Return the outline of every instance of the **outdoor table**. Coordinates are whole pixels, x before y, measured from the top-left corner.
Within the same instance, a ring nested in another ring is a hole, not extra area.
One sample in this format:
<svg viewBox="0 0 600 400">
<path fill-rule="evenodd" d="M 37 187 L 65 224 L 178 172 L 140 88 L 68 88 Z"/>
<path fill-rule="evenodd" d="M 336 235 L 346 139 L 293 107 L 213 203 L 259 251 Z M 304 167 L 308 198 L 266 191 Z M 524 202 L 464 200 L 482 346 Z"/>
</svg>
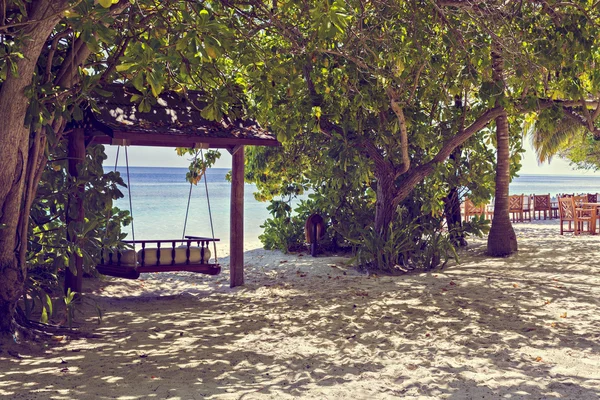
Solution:
<svg viewBox="0 0 600 400">
<path fill-rule="evenodd" d="M 580 203 L 581 208 L 587 209 L 594 210 L 594 215 L 597 222 L 599 215 L 600 217 L 600 203 L 596 202 L 597 203 L 589 202 L 584 202 Z M 594 223 L 593 226 L 593 231 L 594 232 L 590 231 L 591 234 L 596 234 L 595 227 L 596 227 L 596 223 Z M 578 206 L 580 205 L 575 205 Z"/>
</svg>

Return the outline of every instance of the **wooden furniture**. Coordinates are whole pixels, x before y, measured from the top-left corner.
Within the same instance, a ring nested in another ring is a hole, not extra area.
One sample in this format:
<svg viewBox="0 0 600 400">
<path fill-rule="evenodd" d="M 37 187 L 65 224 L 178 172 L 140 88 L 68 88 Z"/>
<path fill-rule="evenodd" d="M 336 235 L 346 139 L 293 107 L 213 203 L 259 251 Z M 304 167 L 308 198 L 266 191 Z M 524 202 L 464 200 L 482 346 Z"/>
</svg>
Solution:
<svg viewBox="0 0 600 400">
<path fill-rule="evenodd" d="M 476 206 L 469 198 L 465 198 L 464 205 L 464 221 L 469 221 L 471 217 L 476 216 L 485 215 L 486 213 L 486 206 L 484 205 L 478 205 Z"/>
<path fill-rule="evenodd" d="M 512 222 L 523 222 L 523 211 L 524 195 L 522 194 L 520 195 L 513 195 L 509 196 L 509 212 L 512 216 Z"/>
<path fill-rule="evenodd" d="M 186 236 L 187 240 L 146 240 L 124 241 L 125 244 L 130 245 L 133 249 L 103 249 L 100 264 L 95 267 L 101 274 L 124 278 L 135 279 L 139 278 L 140 273 L 185 271 L 215 275 L 219 274 L 221 270 L 220 265 L 210 263 L 210 251 L 207 244 L 220 239 Z M 141 248 L 136 254 L 135 250 L 136 244 Z"/>
<path fill-rule="evenodd" d="M 552 215 L 551 198 L 549 193 L 545 195 L 533 195 L 534 220 L 536 212 L 540 221 L 542 213 L 543 213 L 545 221 L 548 218 L 552 219 Z M 557 209 L 558 211 L 558 206 Z"/>
<path fill-rule="evenodd" d="M 575 195 L 571 197 L 573 197 L 575 204 L 577 207 L 581 207 L 584 202 L 588 202 L 587 197 L 587 195 Z"/>
<path fill-rule="evenodd" d="M 531 217 L 533 201 L 533 196 L 531 195 L 526 195 L 528 196 L 523 195 L 523 221 L 526 220 L 531 221 L 532 217 Z"/>
<path fill-rule="evenodd" d="M 491 221 L 494 217 L 494 210 L 495 210 L 494 206 L 494 202 L 492 201 L 491 203 L 485 206 L 485 218 Z"/>
<path fill-rule="evenodd" d="M 217 148 L 226 149 L 232 156 L 232 170 L 230 207 L 230 286 L 235 287 L 244 284 L 244 223 L 243 212 L 244 190 L 245 146 L 281 146 L 274 135 L 250 119 L 231 119 L 225 116 L 220 121 L 207 121 L 197 110 L 206 106 L 206 92 L 189 90 L 185 94 L 163 91 L 147 112 L 140 112 L 138 104 L 130 99 L 141 94 L 135 88 L 118 84 L 102 86 L 104 90 L 113 94 L 109 97 L 90 92 L 90 97 L 95 107 L 81 107 L 86 110 L 81 121 L 72 121 L 67 130 L 71 130 L 75 133 L 69 135 L 69 149 L 95 144 L 203 148 Z M 82 263 L 77 264 L 77 252 L 73 252 L 72 264 L 76 266 L 77 276 L 83 276 Z M 70 151 L 67 156 L 69 160 L 76 160 L 79 168 L 85 159 Z M 81 285 L 71 285 L 67 282 L 64 286 L 78 292 L 82 290 Z M 76 196 L 72 200 L 78 201 L 72 205 L 76 210 L 84 196 Z M 76 243 L 79 238 L 69 238 Z"/>
<path fill-rule="evenodd" d="M 557 197 L 555 201 L 551 199 L 550 205 L 551 203 L 551 217 L 557 219 L 559 218 L 559 204 L 557 199 Z"/>
<path fill-rule="evenodd" d="M 558 200 L 559 204 L 560 224 L 560 233 L 562 236 L 564 232 L 572 232 L 577 235 L 584 231 L 584 227 L 587 223 L 587 230 L 591 233 L 595 233 L 596 221 L 596 211 L 591 208 L 585 208 L 576 207 L 575 202 L 573 197 L 559 197 Z M 568 222 L 568 229 L 564 229 L 564 222 Z"/>
<path fill-rule="evenodd" d="M 598 201 L 598 194 L 592 194 L 588 193 L 587 196 L 587 202 L 590 203 L 597 203 Z"/>
</svg>

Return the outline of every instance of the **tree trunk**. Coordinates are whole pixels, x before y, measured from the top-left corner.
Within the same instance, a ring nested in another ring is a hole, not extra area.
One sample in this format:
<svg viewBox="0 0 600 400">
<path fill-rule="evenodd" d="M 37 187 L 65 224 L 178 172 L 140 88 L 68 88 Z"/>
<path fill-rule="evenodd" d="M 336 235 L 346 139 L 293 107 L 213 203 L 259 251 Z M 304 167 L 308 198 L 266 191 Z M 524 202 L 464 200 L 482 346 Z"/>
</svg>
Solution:
<svg viewBox="0 0 600 400">
<path fill-rule="evenodd" d="M 84 132 L 83 128 L 77 128 L 72 131 L 68 138 L 68 170 L 70 177 L 76 179 L 79 177 L 78 166 L 84 162 L 86 152 Z M 73 292 L 79 293 L 82 291 L 83 279 L 83 258 L 75 253 L 71 253 L 69 262 L 70 266 L 66 271 L 64 289 L 66 295 L 69 289 Z M 75 196 L 69 198 L 68 208 L 66 221 L 68 227 L 72 222 L 80 224 L 84 222 L 84 185 L 78 185 Z M 68 240 L 75 243 L 80 241 L 77 236 L 73 237 L 68 233 Z M 74 232 L 79 231 L 76 228 Z"/>
<path fill-rule="evenodd" d="M 18 76 L 9 73 L 0 90 L 0 113 L 3 119 L 0 129 L 0 157 L 2 168 L 0 168 L 0 224 L 5 225 L 0 230 L 0 334 L 4 335 L 13 333 L 16 327 L 14 318 L 17 301 L 23 292 L 26 275 L 26 266 L 19 262 L 17 255 L 18 247 L 25 244 L 19 244 L 18 223 L 23 217 L 22 213 L 30 212 L 22 208 L 23 195 L 28 173 L 27 169 L 29 148 L 29 128 L 24 125 L 28 104 L 24 89 L 31 84 L 36 64 L 44 44 L 61 17 L 58 11 L 64 8 L 68 1 L 40 0 L 32 3 L 28 20 L 33 22 L 18 33 L 19 37 L 27 37 L 28 39 L 21 49 L 23 57 L 16 60 Z"/>
<path fill-rule="evenodd" d="M 376 171 L 377 184 L 376 195 L 375 226 L 375 231 L 386 241 L 389 233 L 388 229 L 391 222 L 392 222 L 397 205 L 395 202 L 395 197 L 396 189 L 393 174 L 389 171 Z"/>
<path fill-rule="evenodd" d="M 507 256 L 517 251 L 517 243 L 516 236 L 509 217 L 509 205 L 508 200 L 510 176 L 509 126 L 506 111 L 503 111 L 501 115 L 496 118 L 497 162 L 496 170 L 494 214 L 487 244 L 487 251 L 489 255 L 501 257 Z M 504 87 L 503 74 L 503 60 L 499 47 L 494 44 L 492 46 L 492 58 L 493 78 L 496 84 Z"/>
<path fill-rule="evenodd" d="M 443 199 L 444 203 L 444 211 L 446 222 L 449 231 L 451 243 L 455 246 L 460 247 L 467 245 L 464 234 L 460 229 L 462 226 L 462 222 L 460 206 L 459 189 L 457 186 L 458 178 L 458 167 L 455 167 L 454 174 L 448 179 L 448 183 L 451 188 L 447 196 Z M 458 146 L 449 157 L 450 165 L 455 165 L 460 160 L 462 152 L 462 147 Z"/>
<path fill-rule="evenodd" d="M 466 246 L 468 242 L 465 240 L 464 233 L 460 229 L 462 226 L 462 221 L 460 207 L 460 200 L 457 187 L 453 186 L 450 190 L 448 195 L 444 199 L 444 211 L 447 225 L 450 235 L 450 239 L 453 245 L 461 247 Z"/>
</svg>

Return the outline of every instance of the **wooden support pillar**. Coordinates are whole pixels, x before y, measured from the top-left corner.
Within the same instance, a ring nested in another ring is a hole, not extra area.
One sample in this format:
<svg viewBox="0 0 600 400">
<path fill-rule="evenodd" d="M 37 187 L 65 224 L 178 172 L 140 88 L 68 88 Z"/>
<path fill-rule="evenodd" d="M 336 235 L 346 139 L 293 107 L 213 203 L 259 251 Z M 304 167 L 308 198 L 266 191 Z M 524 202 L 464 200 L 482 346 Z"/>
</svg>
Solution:
<svg viewBox="0 0 600 400">
<path fill-rule="evenodd" d="M 232 182 L 231 195 L 230 218 L 230 287 L 240 286 L 244 284 L 244 186 L 244 146 L 235 147 L 232 157 Z"/>
<path fill-rule="evenodd" d="M 84 132 L 83 128 L 76 128 L 69 134 L 68 143 L 68 172 L 70 176 L 76 178 L 79 176 L 77 167 L 84 162 L 86 152 Z M 83 281 L 83 258 L 75 254 L 71 254 L 70 264 L 75 266 L 76 272 L 76 276 L 68 267 L 66 271 L 64 289 L 66 294 L 69 288 L 73 292 L 81 292 Z M 66 221 L 67 225 L 72 222 L 84 222 L 84 206 L 83 202 L 84 196 L 84 186 L 79 186 L 74 196 L 70 196 L 67 211 Z M 77 242 L 79 238 L 68 236 L 68 240 L 72 242 Z"/>
</svg>

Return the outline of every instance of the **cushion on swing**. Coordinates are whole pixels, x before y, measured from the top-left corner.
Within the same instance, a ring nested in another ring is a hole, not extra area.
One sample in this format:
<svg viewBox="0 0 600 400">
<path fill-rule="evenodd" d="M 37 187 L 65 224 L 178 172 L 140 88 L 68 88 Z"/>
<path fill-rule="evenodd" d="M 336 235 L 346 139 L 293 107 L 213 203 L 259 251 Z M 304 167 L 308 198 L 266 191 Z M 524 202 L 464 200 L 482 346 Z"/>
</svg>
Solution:
<svg viewBox="0 0 600 400">
<path fill-rule="evenodd" d="M 161 248 L 159 253 L 157 248 L 145 248 L 147 249 L 138 251 L 137 256 L 140 263 L 142 262 L 142 252 L 144 252 L 144 265 L 157 265 L 159 259 L 161 265 L 168 265 L 172 263 L 173 259 L 172 252 L 172 248 Z M 181 246 L 176 248 L 175 249 L 175 260 L 174 264 L 185 264 L 187 257 L 187 246 Z M 189 259 L 190 263 L 199 263 L 201 260 L 201 247 L 190 247 L 190 255 Z M 209 248 L 204 248 L 205 256 L 205 263 L 210 259 L 211 254 Z"/>
<path fill-rule="evenodd" d="M 136 251 L 131 249 L 127 250 L 109 249 L 104 249 L 103 254 L 104 264 L 119 264 L 119 252 L 120 254 L 120 265 L 125 266 L 136 266 Z M 112 255 L 112 261 L 111 258 L 111 253 Z"/>
<path fill-rule="evenodd" d="M 190 262 L 195 263 L 199 263 L 201 260 L 202 248 L 200 247 L 194 246 L 190 246 Z M 207 246 L 205 249 L 204 247 L 204 263 L 208 263 L 210 259 L 211 255 L 211 252 Z M 178 249 L 183 249 L 184 251 L 188 248 L 186 244 L 178 246 Z M 185 264 L 185 259 L 184 262 Z"/>
</svg>

